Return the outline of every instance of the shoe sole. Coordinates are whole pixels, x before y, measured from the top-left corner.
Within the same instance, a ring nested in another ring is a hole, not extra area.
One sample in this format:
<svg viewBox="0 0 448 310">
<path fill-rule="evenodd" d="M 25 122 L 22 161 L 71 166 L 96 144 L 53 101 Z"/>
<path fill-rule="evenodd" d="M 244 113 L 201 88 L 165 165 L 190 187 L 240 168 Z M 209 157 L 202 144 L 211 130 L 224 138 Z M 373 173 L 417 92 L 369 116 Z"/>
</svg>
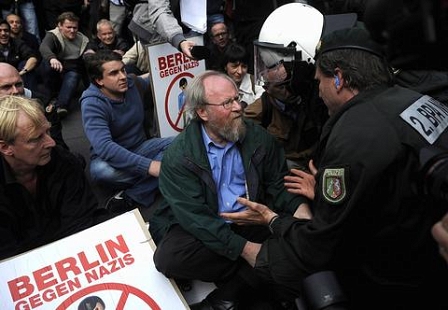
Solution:
<svg viewBox="0 0 448 310">
<path fill-rule="evenodd" d="M 65 109 L 59 109 L 58 108 L 57 113 L 59 117 L 60 118 L 64 118 L 68 115 L 68 111 Z"/>
</svg>

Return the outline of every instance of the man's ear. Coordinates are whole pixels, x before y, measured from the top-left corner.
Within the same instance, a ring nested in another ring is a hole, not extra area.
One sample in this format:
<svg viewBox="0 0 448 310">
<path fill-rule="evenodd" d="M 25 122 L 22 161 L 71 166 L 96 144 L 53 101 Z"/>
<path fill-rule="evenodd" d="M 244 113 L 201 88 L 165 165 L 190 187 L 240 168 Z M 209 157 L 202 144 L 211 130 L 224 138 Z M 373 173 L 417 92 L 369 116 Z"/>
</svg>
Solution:
<svg viewBox="0 0 448 310">
<path fill-rule="evenodd" d="M 204 121 L 208 121 L 208 113 L 206 109 L 204 108 L 197 108 L 196 111 L 197 114 L 200 119 Z"/>
<path fill-rule="evenodd" d="M 96 78 L 95 81 L 98 86 L 103 86 L 102 79 L 100 79 Z"/>
<path fill-rule="evenodd" d="M 5 142 L 4 140 L 0 140 L 0 153 L 5 156 L 9 156 L 13 155 L 13 153 L 12 148 L 11 148 L 9 143 Z"/>
</svg>

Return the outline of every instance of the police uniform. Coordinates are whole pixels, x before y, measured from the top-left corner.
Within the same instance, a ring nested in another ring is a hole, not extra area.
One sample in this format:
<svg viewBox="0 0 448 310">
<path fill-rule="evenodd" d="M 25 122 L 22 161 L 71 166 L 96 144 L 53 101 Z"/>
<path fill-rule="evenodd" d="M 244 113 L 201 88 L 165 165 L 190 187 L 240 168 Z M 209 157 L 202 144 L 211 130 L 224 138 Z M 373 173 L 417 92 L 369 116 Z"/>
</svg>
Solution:
<svg viewBox="0 0 448 310">
<path fill-rule="evenodd" d="M 447 309 L 448 301 L 444 304 L 435 298 L 441 298 L 447 286 L 448 268 L 438 253 L 438 248 L 430 233 L 432 225 L 446 213 L 447 203 L 419 193 L 420 171 L 419 152 L 429 146 L 444 147 L 448 146 L 448 108 L 432 98 L 399 86 L 381 86 L 360 93 L 344 104 L 340 110 L 330 117 L 323 130 L 318 151 L 315 200 L 313 207 L 314 219 L 308 222 L 290 217 L 281 217 L 272 223 L 273 237 L 263 245 L 262 254 L 257 260 L 258 271 L 281 285 L 280 291 L 287 296 L 299 296 L 303 278 L 315 272 L 326 270 L 334 270 L 354 309 Z"/>
</svg>

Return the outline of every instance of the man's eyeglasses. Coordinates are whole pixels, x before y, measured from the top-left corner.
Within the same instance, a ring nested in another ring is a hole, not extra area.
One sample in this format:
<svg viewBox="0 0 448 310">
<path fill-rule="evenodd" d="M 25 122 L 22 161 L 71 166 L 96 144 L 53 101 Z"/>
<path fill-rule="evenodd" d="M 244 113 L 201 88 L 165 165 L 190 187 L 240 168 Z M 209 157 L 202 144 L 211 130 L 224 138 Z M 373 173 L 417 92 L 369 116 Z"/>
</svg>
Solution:
<svg viewBox="0 0 448 310">
<path fill-rule="evenodd" d="M 237 96 L 230 98 L 222 102 L 217 104 L 204 102 L 204 105 L 217 106 L 221 106 L 225 109 L 229 110 L 232 108 L 233 104 L 234 100 L 235 101 L 239 104 L 241 104 L 242 95 L 237 95 Z"/>
<path fill-rule="evenodd" d="M 218 33 L 211 36 L 215 38 L 221 37 L 224 37 L 228 35 L 228 32 L 222 32 Z"/>
</svg>

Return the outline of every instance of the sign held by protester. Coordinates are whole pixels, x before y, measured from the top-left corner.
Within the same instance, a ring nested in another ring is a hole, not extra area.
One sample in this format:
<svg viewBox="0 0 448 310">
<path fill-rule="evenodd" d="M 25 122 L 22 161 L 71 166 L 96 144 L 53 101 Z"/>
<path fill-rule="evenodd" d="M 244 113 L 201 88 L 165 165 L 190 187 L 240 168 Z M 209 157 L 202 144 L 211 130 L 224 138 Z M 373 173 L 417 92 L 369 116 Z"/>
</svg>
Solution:
<svg viewBox="0 0 448 310">
<path fill-rule="evenodd" d="M 188 116 L 185 112 L 184 90 L 187 86 L 189 81 L 197 75 L 205 70 L 205 61 L 194 60 L 189 58 L 168 43 L 161 43 L 153 45 L 147 45 L 148 51 L 150 67 L 151 80 L 156 109 L 160 135 L 162 137 L 174 136 L 181 132 L 188 122 Z M 198 45 L 203 45 L 203 36 L 187 38 L 194 42 Z"/>
<path fill-rule="evenodd" d="M 157 271 L 153 262 L 153 255 L 155 246 L 138 210 L 134 210 L 71 236 L 0 262 L 0 309 L 14 309 L 18 310 L 41 309 L 71 310 L 92 309 L 98 304 L 107 309 L 129 310 L 134 309 L 190 309 L 174 282 Z"/>
</svg>

